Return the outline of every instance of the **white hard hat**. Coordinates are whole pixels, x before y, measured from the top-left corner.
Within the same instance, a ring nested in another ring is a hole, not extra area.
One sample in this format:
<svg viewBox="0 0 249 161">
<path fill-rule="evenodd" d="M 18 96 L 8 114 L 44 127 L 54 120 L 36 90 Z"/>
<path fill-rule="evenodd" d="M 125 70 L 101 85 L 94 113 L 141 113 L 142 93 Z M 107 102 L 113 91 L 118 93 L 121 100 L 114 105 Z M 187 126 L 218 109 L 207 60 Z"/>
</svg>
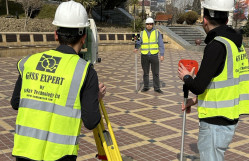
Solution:
<svg viewBox="0 0 249 161">
<path fill-rule="evenodd" d="M 234 0 L 206 0 L 202 1 L 202 7 L 208 9 L 208 10 L 221 11 L 226 12 L 235 10 L 234 9 Z"/>
<path fill-rule="evenodd" d="M 54 25 L 59 27 L 72 28 L 84 28 L 89 26 L 88 17 L 87 13 L 84 7 L 79 3 L 72 1 L 67 1 L 69 2 L 64 2 L 59 5 L 56 11 L 54 19 L 52 23 Z"/>
<path fill-rule="evenodd" d="M 149 17 L 150 18 L 147 18 L 145 23 L 147 24 L 148 23 L 154 23 L 154 20 L 153 19 Z"/>
</svg>

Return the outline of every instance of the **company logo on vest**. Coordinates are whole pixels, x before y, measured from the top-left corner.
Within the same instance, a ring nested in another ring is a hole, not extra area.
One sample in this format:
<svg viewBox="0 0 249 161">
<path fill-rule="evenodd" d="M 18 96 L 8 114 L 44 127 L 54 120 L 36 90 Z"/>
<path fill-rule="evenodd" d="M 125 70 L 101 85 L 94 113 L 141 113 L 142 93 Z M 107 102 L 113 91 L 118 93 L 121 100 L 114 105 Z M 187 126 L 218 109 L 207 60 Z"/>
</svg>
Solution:
<svg viewBox="0 0 249 161">
<path fill-rule="evenodd" d="M 44 71 L 52 73 L 56 73 L 55 72 L 61 59 L 61 57 L 57 57 L 44 54 L 43 54 L 36 68 L 36 70 Z"/>
</svg>

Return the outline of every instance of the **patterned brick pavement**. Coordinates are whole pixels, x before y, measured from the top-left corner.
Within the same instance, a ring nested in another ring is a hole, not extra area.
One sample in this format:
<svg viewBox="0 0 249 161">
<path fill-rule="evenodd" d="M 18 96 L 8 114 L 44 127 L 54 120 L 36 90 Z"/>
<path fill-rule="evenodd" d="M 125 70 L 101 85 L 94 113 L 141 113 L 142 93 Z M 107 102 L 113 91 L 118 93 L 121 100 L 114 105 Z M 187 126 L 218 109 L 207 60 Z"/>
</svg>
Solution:
<svg viewBox="0 0 249 161">
<path fill-rule="evenodd" d="M 95 66 L 100 81 L 105 83 L 108 91 L 104 100 L 105 105 L 122 155 L 130 156 L 139 161 L 177 161 L 179 157 L 181 141 L 182 115 L 180 105 L 183 100 L 182 89 L 182 83 L 177 76 L 177 64 L 180 59 L 196 59 L 199 63 L 203 55 L 199 52 L 185 51 L 167 49 L 165 53 L 165 61 L 160 64 L 160 75 L 163 87 L 164 94 L 155 93 L 152 88 L 147 93 L 135 92 L 135 64 L 134 66 L 135 55 L 130 51 L 123 51 L 101 52 L 99 54 L 103 61 Z M 13 144 L 13 136 L 17 111 L 12 110 L 9 103 L 17 76 L 16 62 L 20 57 L 5 57 L 0 58 L 0 161 L 15 160 L 11 155 Z M 225 155 L 225 161 L 244 161 L 249 160 L 249 117 L 243 116 L 239 124 L 234 139 Z M 198 123 L 196 107 L 192 107 L 192 114 L 187 115 L 185 145 L 185 152 L 187 160 L 199 160 L 197 147 L 198 129 Z M 78 160 L 95 161 L 96 148 L 92 134 L 92 132 L 82 128 L 82 134 L 80 140 L 80 147 Z M 140 58 L 138 55 L 138 88 L 142 81 L 142 71 L 140 63 Z"/>
</svg>

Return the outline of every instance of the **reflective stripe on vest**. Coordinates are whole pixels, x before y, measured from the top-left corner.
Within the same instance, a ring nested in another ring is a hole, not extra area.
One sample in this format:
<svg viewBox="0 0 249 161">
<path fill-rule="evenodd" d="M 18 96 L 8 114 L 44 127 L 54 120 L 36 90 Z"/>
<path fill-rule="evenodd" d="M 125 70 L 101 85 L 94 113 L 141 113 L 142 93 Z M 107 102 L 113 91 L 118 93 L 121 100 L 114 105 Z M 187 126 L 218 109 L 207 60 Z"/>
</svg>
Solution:
<svg viewBox="0 0 249 161">
<path fill-rule="evenodd" d="M 145 30 L 141 32 L 141 35 L 143 43 L 142 42 L 141 49 L 141 53 L 144 54 L 148 54 L 150 52 L 152 54 L 157 54 L 159 51 L 158 38 L 159 34 L 157 30 L 153 30 L 150 35 L 150 36 L 149 38 L 146 30 Z"/>
<path fill-rule="evenodd" d="M 243 46 L 238 50 L 236 45 L 230 40 L 226 38 L 220 37 L 216 37 L 215 40 L 223 43 L 226 47 L 227 54 L 225 63 L 223 71 L 217 77 L 213 78 L 204 93 L 198 96 L 198 108 L 199 118 L 213 117 L 218 116 L 222 116 L 232 120 L 238 118 L 240 114 L 245 114 L 249 113 L 249 69 L 247 56 Z"/>
<path fill-rule="evenodd" d="M 76 145 L 77 143 L 77 136 L 72 136 L 62 135 L 54 133 L 47 131 L 37 129 L 23 126 L 19 125 L 16 125 L 16 134 L 24 136 L 26 136 L 34 138 L 41 140 L 48 141 L 55 143 L 61 144 L 72 145 Z"/>
<path fill-rule="evenodd" d="M 236 105 L 239 105 L 239 101 L 248 100 L 249 100 L 249 94 L 242 94 L 238 97 L 240 98 L 236 98 L 232 100 L 220 101 L 208 101 L 198 100 L 198 105 L 202 106 L 200 107 L 213 108 L 221 108 L 232 107 Z"/>
<path fill-rule="evenodd" d="M 21 71 L 20 73 L 22 77 L 23 74 L 24 66 L 25 63 L 31 55 L 29 55 L 27 56 L 18 62 L 18 70 Z"/>
<path fill-rule="evenodd" d="M 16 122 L 16 132 L 14 140 L 13 156 L 22 156 L 34 160 L 57 160 L 66 155 L 78 155 L 77 151 L 79 147 L 78 142 L 78 137 L 80 133 L 81 125 L 81 113 L 80 90 L 83 85 L 89 67 L 89 63 L 82 59 L 78 55 L 72 54 L 64 54 L 53 50 L 42 53 L 34 54 L 19 61 L 18 68 L 23 78 L 22 85 L 20 102 Z M 38 65 L 42 63 L 42 67 Z M 59 80 L 63 80 L 59 84 Z"/>
<path fill-rule="evenodd" d="M 44 111 L 53 113 L 64 116 L 75 118 L 81 118 L 81 110 L 79 109 L 75 109 L 71 107 L 73 105 L 68 106 L 68 105 L 64 107 L 59 105 L 47 102 L 40 101 L 29 99 L 25 99 L 25 98 L 20 100 L 20 107 L 22 107 Z"/>
<path fill-rule="evenodd" d="M 242 75 L 238 78 L 235 78 L 223 81 L 215 82 L 216 83 L 211 82 L 208 86 L 208 89 L 222 88 L 230 86 L 237 85 L 240 83 L 238 82 L 247 81 L 249 80 L 249 74 L 245 74 L 247 75 Z"/>
</svg>

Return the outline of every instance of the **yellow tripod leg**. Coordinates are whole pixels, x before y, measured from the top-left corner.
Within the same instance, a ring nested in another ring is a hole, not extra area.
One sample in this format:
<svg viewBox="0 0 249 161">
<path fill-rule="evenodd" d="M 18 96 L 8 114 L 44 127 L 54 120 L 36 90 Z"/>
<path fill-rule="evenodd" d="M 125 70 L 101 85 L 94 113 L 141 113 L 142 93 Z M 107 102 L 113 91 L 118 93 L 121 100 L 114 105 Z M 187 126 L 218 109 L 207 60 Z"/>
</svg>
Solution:
<svg viewBox="0 0 249 161">
<path fill-rule="evenodd" d="M 103 161 L 107 161 L 107 157 L 104 149 L 103 146 L 100 136 L 99 132 L 102 132 L 103 130 L 104 125 L 103 122 L 102 115 L 101 118 L 100 122 L 96 128 L 94 130 L 93 128 L 93 133 L 95 140 L 96 146 L 98 151 L 98 155 L 97 153 L 96 158 L 97 158 Z M 100 131 L 99 129 L 100 127 Z"/>
<path fill-rule="evenodd" d="M 107 136 L 109 137 L 110 146 L 108 146 L 108 151 L 109 149 L 110 154 L 114 160 L 109 160 L 112 161 L 122 161 L 122 158 L 117 144 L 112 128 L 110 123 L 109 118 L 107 114 L 106 109 L 105 109 L 103 101 L 101 99 L 100 103 L 103 114 L 108 128 L 109 132 Z"/>
<path fill-rule="evenodd" d="M 102 99 L 100 102 L 100 112 L 101 110 L 104 116 L 105 120 L 105 121 L 107 124 L 107 125 L 109 132 L 105 130 L 104 124 L 102 116 L 101 115 L 101 120 L 97 127 L 93 130 L 93 132 L 97 148 L 98 151 L 97 158 L 103 161 L 107 161 L 105 160 L 112 161 L 122 161 L 121 155 L 117 145 L 115 137 L 106 111 Z"/>
</svg>

